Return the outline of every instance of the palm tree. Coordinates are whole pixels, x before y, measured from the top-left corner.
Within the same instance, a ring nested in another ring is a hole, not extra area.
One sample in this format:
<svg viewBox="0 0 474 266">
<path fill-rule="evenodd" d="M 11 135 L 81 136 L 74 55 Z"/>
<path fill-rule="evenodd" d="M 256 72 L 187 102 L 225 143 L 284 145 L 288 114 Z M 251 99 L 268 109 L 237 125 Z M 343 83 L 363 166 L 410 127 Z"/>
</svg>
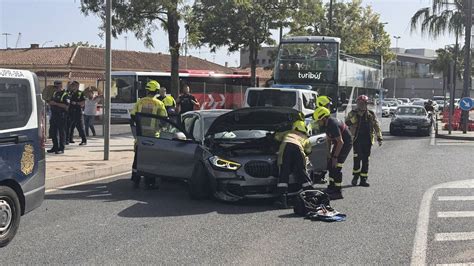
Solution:
<svg viewBox="0 0 474 266">
<path fill-rule="evenodd" d="M 410 21 L 412 32 L 419 29 L 422 34 L 426 34 L 435 39 L 440 36 L 446 33 L 454 34 L 455 38 L 454 55 L 455 66 L 454 69 L 455 73 L 455 77 L 461 76 L 456 74 L 458 69 L 460 69 L 459 45 L 459 37 L 462 35 L 465 28 L 465 15 L 464 10 L 465 4 L 465 0 L 432 0 L 432 4 L 430 7 L 426 7 L 419 10 L 413 15 Z M 434 66 L 436 69 L 436 61 Z M 457 81 L 454 78 L 454 83 Z"/>
</svg>

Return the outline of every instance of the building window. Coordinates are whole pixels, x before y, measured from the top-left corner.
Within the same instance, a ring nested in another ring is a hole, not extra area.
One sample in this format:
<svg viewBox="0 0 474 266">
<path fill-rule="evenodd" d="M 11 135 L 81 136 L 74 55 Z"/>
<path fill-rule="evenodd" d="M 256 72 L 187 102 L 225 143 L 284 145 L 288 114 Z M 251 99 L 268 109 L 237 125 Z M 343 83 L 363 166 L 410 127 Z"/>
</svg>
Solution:
<svg viewBox="0 0 474 266">
<path fill-rule="evenodd" d="M 265 65 L 266 63 L 266 59 L 262 59 L 262 65 Z"/>
<path fill-rule="evenodd" d="M 260 61 L 259 59 L 256 59 L 256 64 L 258 65 Z"/>
</svg>

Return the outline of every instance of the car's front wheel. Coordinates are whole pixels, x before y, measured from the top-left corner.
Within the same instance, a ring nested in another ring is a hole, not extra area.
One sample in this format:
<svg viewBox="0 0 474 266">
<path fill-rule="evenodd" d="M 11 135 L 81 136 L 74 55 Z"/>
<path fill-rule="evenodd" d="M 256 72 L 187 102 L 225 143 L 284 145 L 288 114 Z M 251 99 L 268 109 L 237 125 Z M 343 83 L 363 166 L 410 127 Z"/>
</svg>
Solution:
<svg viewBox="0 0 474 266">
<path fill-rule="evenodd" d="M 20 223 L 21 213 L 21 209 L 19 200 L 17 195 L 15 191 L 8 187 L 0 186 L 0 247 L 4 247 L 10 243 L 14 237 L 18 229 Z"/>
<path fill-rule="evenodd" d="M 195 166 L 191 177 L 188 182 L 189 190 L 189 194 L 192 199 L 197 199 L 197 200 L 209 198 L 211 189 L 210 188 L 209 176 L 207 170 L 202 162 L 198 162 Z"/>
</svg>

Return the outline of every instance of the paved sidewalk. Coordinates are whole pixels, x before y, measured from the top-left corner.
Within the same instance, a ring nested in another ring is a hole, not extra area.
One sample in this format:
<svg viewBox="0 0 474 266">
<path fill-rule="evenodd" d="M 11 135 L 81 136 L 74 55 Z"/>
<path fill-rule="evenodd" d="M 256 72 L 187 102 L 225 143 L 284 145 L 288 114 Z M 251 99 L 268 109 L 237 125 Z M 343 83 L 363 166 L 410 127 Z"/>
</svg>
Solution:
<svg viewBox="0 0 474 266">
<path fill-rule="evenodd" d="M 438 131 L 436 137 L 436 138 L 440 138 L 457 140 L 474 141 L 474 131 L 469 131 L 468 130 L 466 134 L 463 134 L 462 130 L 452 130 L 450 135 L 449 131 L 444 129 L 445 127 L 445 123 L 440 123 L 442 122 L 438 121 Z"/>
<path fill-rule="evenodd" d="M 110 154 L 108 162 L 103 160 L 103 139 L 100 137 L 89 137 L 87 146 L 79 146 L 80 140 L 76 137 L 76 143 L 67 146 L 64 154 L 57 155 L 47 153 L 46 158 L 46 188 L 49 189 L 64 186 L 75 183 L 126 172 L 131 170 L 131 166 L 133 161 L 133 137 L 129 134 L 111 136 L 110 145 Z M 49 139 L 46 145 L 47 149 L 51 148 L 51 142 Z"/>
</svg>

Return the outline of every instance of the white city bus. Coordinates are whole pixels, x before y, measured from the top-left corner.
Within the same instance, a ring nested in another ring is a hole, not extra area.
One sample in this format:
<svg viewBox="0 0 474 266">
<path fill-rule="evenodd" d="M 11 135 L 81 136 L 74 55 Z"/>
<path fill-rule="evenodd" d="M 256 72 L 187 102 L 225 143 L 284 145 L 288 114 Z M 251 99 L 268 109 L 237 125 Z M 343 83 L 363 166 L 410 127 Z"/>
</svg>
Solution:
<svg viewBox="0 0 474 266">
<path fill-rule="evenodd" d="M 181 86 L 185 84 L 191 88 L 191 92 L 200 103 L 202 109 L 233 109 L 241 107 L 246 88 L 250 86 L 250 74 L 224 74 L 201 70 L 186 70 L 179 73 L 180 82 Z M 145 85 L 150 80 L 156 80 L 170 92 L 171 76 L 171 72 L 143 72 L 121 71 L 112 71 L 111 98 L 111 115 L 112 119 L 130 119 L 130 111 L 137 100 L 145 94 Z"/>
</svg>

